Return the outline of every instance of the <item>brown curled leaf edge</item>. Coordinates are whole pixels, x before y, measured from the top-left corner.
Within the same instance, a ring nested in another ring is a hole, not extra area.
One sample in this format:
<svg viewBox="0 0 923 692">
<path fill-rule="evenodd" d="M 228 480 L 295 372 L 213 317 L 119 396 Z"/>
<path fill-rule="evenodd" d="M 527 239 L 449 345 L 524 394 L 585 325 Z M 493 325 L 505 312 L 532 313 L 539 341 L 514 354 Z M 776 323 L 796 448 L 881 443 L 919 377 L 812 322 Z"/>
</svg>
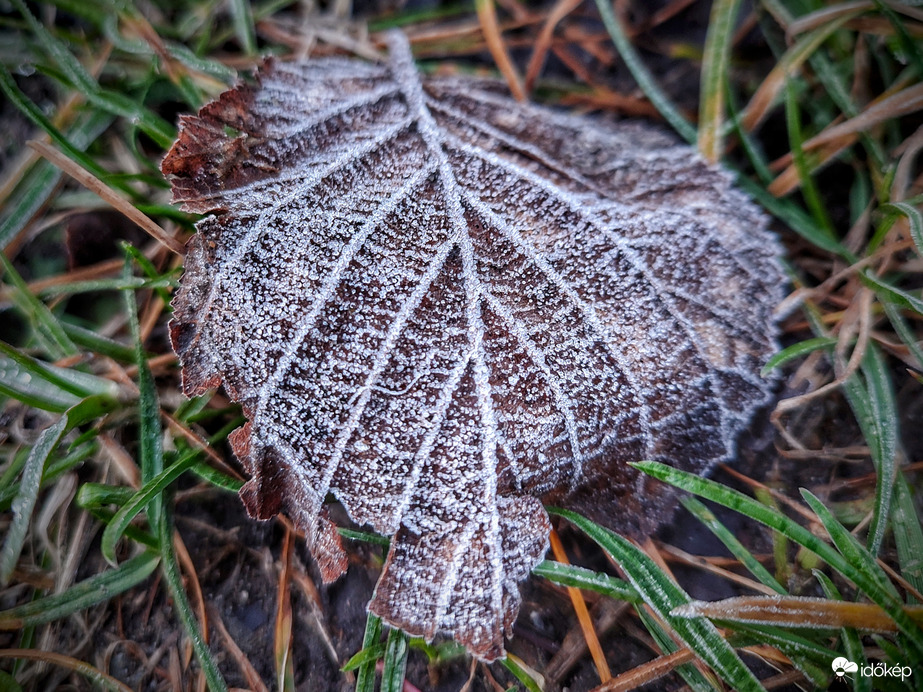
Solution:
<svg viewBox="0 0 923 692">
<path fill-rule="evenodd" d="M 170 333 L 183 364 L 183 391 L 193 396 L 219 384 L 243 406 L 248 422 L 231 436 L 234 451 L 251 477 L 240 493 L 251 515 L 263 520 L 283 510 L 303 531 L 326 581 L 342 575 L 348 562 L 323 500 L 332 492 L 354 522 L 391 537 L 390 550 L 369 608 L 389 623 L 425 639 L 447 632 L 483 661 L 500 657 L 520 604 L 519 585 L 545 553 L 550 525 L 542 502 L 572 507 L 617 530 L 637 535 L 651 531 L 673 511 L 670 493 L 626 464 L 648 458 L 700 473 L 734 455 L 736 435 L 772 394 L 757 372 L 776 345 L 772 311 L 784 286 L 777 243 L 758 209 L 730 184 L 729 176 L 651 126 L 583 119 L 512 101 L 495 84 L 452 76 L 420 76 L 403 35 L 391 34 L 389 62 L 377 64 L 339 58 L 263 64 L 256 85 L 242 85 L 180 122 L 180 135 L 161 166 L 184 210 L 207 214 L 190 242 Z"/>
</svg>

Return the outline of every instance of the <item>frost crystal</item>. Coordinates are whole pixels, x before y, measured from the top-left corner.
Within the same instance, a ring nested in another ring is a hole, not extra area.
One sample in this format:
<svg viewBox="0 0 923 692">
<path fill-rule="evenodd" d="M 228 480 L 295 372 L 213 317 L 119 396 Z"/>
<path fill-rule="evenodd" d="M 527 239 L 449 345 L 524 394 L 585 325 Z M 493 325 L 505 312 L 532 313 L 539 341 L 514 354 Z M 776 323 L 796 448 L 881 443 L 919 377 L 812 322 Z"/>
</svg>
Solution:
<svg viewBox="0 0 923 692">
<path fill-rule="evenodd" d="M 252 477 L 240 493 L 251 515 L 264 519 L 285 510 L 303 531 L 327 581 L 346 570 L 345 554 L 323 504 L 328 491 L 337 497 L 354 521 L 392 537 L 391 548 L 369 609 L 415 635 L 451 634 L 482 660 L 498 658 L 519 606 L 518 584 L 545 553 L 549 524 L 542 501 L 572 506 L 617 529 L 637 533 L 652 529 L 668 512 L 662 489 L 626 465 L 647 458 L 700 472 L 733 454 L 735 434 L 769 395 L 758 368 L 775 347 L 771 312 L 783 284 L 775 244 L 759 211 L 717 170 L 657 130 L 638 124 L 607 125 L 513 102 L 494 84 L 459 77 L 418 76 L 404 37 L 394 34 L 387 66 L 342 59 L 266 63 L 255 87 L 240 86 L 181 122 L 181 135 L 162 165 L 186 211 L 214 214 L 201 221 L 189 248 L 171 332 L 190 396 L 220 384 L 243 406 L 249 422 L 231 436 L 234 450 Z"/>
</svg>

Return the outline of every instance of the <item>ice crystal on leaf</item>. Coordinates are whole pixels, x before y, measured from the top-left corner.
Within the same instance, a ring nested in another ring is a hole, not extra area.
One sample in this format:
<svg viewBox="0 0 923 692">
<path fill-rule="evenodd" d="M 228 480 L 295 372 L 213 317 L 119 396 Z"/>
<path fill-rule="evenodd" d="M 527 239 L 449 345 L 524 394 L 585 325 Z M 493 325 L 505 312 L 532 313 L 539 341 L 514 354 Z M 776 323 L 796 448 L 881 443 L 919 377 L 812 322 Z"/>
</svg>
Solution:
<svg viewBox="0 0 923 692">
<path fill-rule="evenodd" d="M 240 493 L 251 515 L 264 518 L 285 510 L 303 531 L 327 581 L 346 570 L 346 558 L 323 501 L 332 492 L 355 522 L 393 538 L 369 609 L 417 636 L 448 632 L 481 659 L 497 658 L 519 607 L 518 585 L 545 553 L 549 524 L 542 501 L 573 507 L 630 534 L 652 529 L 670 511 L 664 491 L 626 465 L 632 460 L 655 459 L 698 472 L 733 454 L 735 434 L 769 395 L 758 369 L 775 345 L 771 314 L 782 284 L 775 243 L 757 209 L 690 149 L 645 124 L 608 125 L 513 102 L 493 83 L 417 73 L 405 39 L 392 35 L 387 65 L 339 59 L 265 63 L 256 86 L 239 86 L 181 122 L 180 137 L 162 164 L 184 209 L 207 214 L 190 244 L 171 331 L 189 396 L 220 384 L 243 405 L 248 422 L 231 436 L 234 450 L 252 477 Z"/>
</svg>

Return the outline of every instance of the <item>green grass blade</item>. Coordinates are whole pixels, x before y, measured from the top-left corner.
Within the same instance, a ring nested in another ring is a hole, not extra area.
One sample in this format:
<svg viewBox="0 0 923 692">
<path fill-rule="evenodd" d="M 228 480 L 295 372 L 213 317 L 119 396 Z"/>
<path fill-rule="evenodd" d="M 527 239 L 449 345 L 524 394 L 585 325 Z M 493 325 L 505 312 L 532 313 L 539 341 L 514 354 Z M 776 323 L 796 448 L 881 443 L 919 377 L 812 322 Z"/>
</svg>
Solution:
<svg viewBox="0 0 923 692">
<path fill-rule="evenodd" d="M 97 453 L 99 447 L 94 441 L 79 446 L 51 463 L 46 468 L 42 478 L 42 484 L 47 485 L 53 482 L 63 474 L 75 468 Z M 29 449 L 22 449 L 22 464 L 19 463 L 19 454 L 8 467 L 0 480 L 0 511 L 6 511 L 10 509 L 19 489 L 18 485 L 11 482 L 21 472 L 28 454 Z"/>
<path fill-rule="evenodd" d="M 235 33 L 245 53 L 249 55 L 254 55 L 257 51 L 254 22 L 249 0 L 230 0 L 230 7 Z"/>
<path fill-rule="evenodd" d="M 695 127 L 689 123 L 661 89 L 638 55 L 615 15 L 609 0 L 596 0 L 596 4 L 606 28 L 626 66 L 645 95 L 681 137 L 691 144 L 695 144 L 697 135 Z"/>
<path fill-rule="evenodd" d="M 892 529 L 902 576 L 919 591 L 923 593 L 923 526 L 909 485 L 903 473 L 898 473 L 894 487 L 895 493 L 892 514 Z"/>
<path fill-rule="evenodd" d="M 730 49 L 733 38 L 735 22 L 740 8 L 740 0 L 715 0 L 712 5 L 708 28 L 705 40 L 700 87 L 700 103 L 698 133 L 698 150 L 706 160 L 716 164 L 722 157 L 724 152 L 723 136 L 725 112 L 725 82 L 730 66 Z"/>
<path fill-rule="evenodd" d="M 704 504 L 692 497 L 683 497 L 681 501 L 684 507 L 689 511 L 719 539 L 731 553 L 736 558 L 762 583 L 780 594 L 787 594 L 787 591 L 770 573 L 717 518 Z"/>
<path fill-rule="evenodd" d="M 759 626 L 737 623 L 726 623 L 719 621 L 722 625 L 734 628 L 735 634 L 732 638 L 736 645 L 739 637 L 749 637 L 750 643 L 755 642 L 775 647 L 791 659 L 794 666 L 800 671 L 819 689 L 825 688 L 830 678 L 830 662 L 837 657 L 837 652 L 822 646 L 807 638 L 781 628 L 763 625 Z"/>
<path fill-rule="evenodd" d="M 16 349 L 0 340 L 0 355 L 11 361 L 25 374 L 42 381 L 53 387 L 68 393 L 80 399 L 93 395 L 108 396 L 115 399 L 119 393 L 118 385 L 110 380 L 77 370 L 58 367 L 35 359 L 21 353 Z"/>
<path fill-rule="evenodd" d="M 0 355 L 0 395 L 10 397 L 31 407 L 56 413 L 62 413 L 79 401 L 79 397 L 44 380 L 34 378 L 32 374 L 13 360 L 4 356 Z"/>
<path fill-rule="evenodd" d="M 337 532 L 342 536 L 351 540 L 355 540 L 380 545 L 386 547 L 390 546 L 390 539 L 384 536 L 370 532 L 338 527 Z"/>
<path fill-rule="evenodd" d="M 102 279 L 70 282 L 47 287 L 40 291 L 39 295 L 46 298 L 67 295 L 74 295 L 91 292 L 129 290 L 160 289 L 176 287 L 177 280 L 170 277 L 160 277 L 153 279 L 145 279 L 138 277 L 132 277 L 128 279 Z"/>
<path fill-rule="evenodd" d="M 56 422 L 41 432 L 35 444 L 30 451 L 23 467 L 21 479 L 17 489 L 16 495 L 11 504 L 13 515 L 0 555 L 0 584 L 7 585 L 17 564 L 26 539 L 48 461 L 50 457 L 66 432 L 87 420 L 95 418 L 113 408 L 114 400 L 108 397 L 92 396 L 74 405 Z"/>
<path fill-rule="evenodd" d="M 814 553 L 840 574 L 851 581 L 875 603 L 887 611 L 912 646 L 923 656 L 923 631 L 904 610 L 902 601 L 893 595 L 892 589 L 882 588 L 877 579 L 870 576 L 855 566 L 835 549 L 814 535 L 807 529 L 788 517 L 737 491 L 705 478 L 657 462 L 645 461 L 631 464 L 646 474 L 738 512 L 777 531 L 791 540 Z"/>
<path fill-rule="evenodd" d="M 736 183 L 752 196 L 762 207 L 782 221 L 805 240 L 822 249 L 837 255 L 850 264 L 854 264 L 858 258 L 806 213 L 797 205 L 788 200 L 777 198 L 760 185 L 744 177 L 738 177 Z"/>
<path fill-rule="evenodd" d="M 0 220 L 0 249 L 5 248 L 26 226 L 29 222 L 47 203 L 62 178 L 62 173 L 46 161 L 42 160 L 38 162 L 25 174 L 17 185 L 15 193 L 7 204 L 7 210 Z M 0 84 L 2 84 L 2 75 L 0 75 Z"/>
<path fill-rule="evenodd" d="M 742 115 L 737 107 L 730 83 L 727 83 L 725 96 L 728 113 L 728 121 L 731 131 L 738 139 L 747 158 L 761 186 L 766 187 L 773 181 L 774 177 L 762 148 L 751 134 L 742 127 Z"/>
<path fill-rule="evenodd" d="M 905 202 L 895 202 L 882 205 L 879 210 L 889 215 L 891 225 L 901 215 L 908 218 L 910 233 L 916 247 L 918 254 L 923 255 L 923 212 L 917 207 Z"/>
<path fill-rule="evenodd" d="M 363 639 L 363 649 L 355 656 L 358 656 L 364 652 L 369 652 L 368 657 L 359 663 L 356 684 L 355 692 L 374 692 L 376 667 L 377 661 L 384 656 L 384 646 L 380 643 L 381 633 L 381 618 L 369 612 Z"/>
<path fill-rule="evenodd" d="M 198 661 L 211 692 L 227 692 L 227 686 L 203 637 L 185 592 L 184 585 L 173 547 L 173 523 L 168 507 L 164 506 L 161 519 L 158 523 L 158 537 L 162 562 L 162 570 L 165 582 L 174 604 L 177 613 L 195 652 Z"/>
<path fill-rule="evenodd" d="M 630 583 L 601 572 L 596 572 L 582 567 L 546 560 L 534 567 L 532 573 L 559 585 L 579 588 L 602 594 L 614 599 L 637 603 L 641 602 L 641 598 Z"/>
<path fill-rule="evenodd" d="M 219 61 L 197 55 L 185 45 L 173 42 L 167 42 L 166 46 L 169 53 L 186 66 L 194 70 L 215 78 L 230 87 L 235 83 L 238 77 L 237 72 Z"/>
<path fill-rule="evenodd" d="M 832 513 L 819 499 L 806 489 L 802 488 L 801 494 L 805 501 L 820 520 L 835 546 L 839 551 L 852 565 L 877 582 L 882 589 L 888 591 L 895 599 L 899 599 L 900 595 L 882 568 L 878 565 L 873 556 L 859 541 L 856 537 L 839 522 Z"/>
<path fill-rule="evenodd" d="M 244 482 L 215 469 L 202 462 L 197 462 L 189 469 L 194 473 L 204 480 L 210 483 L 214 486 L 235 494 L 238 493 Z"/>
<path fill-rule="evenodd" d="M 348 660 L 341 668 L 342 671 L 349 671 L 361 668 L 371 664 L 372 676 L 372 680 L 374 683 L 374 669 L 378 660 L 383 658 L 385 654 L 385 642 L 379 642 L 369 646 L 365 646 Z M 357 681 L 356 692 L 361 689 Z M 374 689 L 374 685 L 369 689 Z"/>
<path fill-rule="evenodd" d="M 839 18 L 803 35 L 797 37 L 793 44 L 785 50 L 752 98 L 742 114 L 742 120 L 750 130 L 755 130 L 765 118 L 777 101 L 788 80 L 799 73 L 805 61 L 824 55 L 817 50 L 849 20 L 861 12 L 857 12 Z M 836 89 L 836 96 L 846 96 L 842 104 L 851 106 L 848 93 L 839 88 L 839 83 L 831 80 L 829 84 L 825 82 L 826 87 Z M 824 75 L 834 71 L 828 68 Z M 827 67 L 828 61 L 819 67 Z"/>
<path fill-rule="evenodd" d="M 137 493 L 130 487 L 91 482 L 86 482 L 80 486 L 74 500 L 78 506 L 85 509 L 94 509 L 112 504 L 123 505 L 127 504 Z"/>
<path fill-rule="evenodd" d="M 874 0 L 875 6 L 889 21 L 894 28 L 901 46 L 904 52 L 904 57 L 915 69 L 918 77 L 923 77 L 923 51 L 920 46 L 919 37 L 912 37 L 908 31 L 906 24 L 890 6 L 881 0 Z M 914 5 L 919 4 L 918 2 L 910 2 L 906 4 Z"/>
<path fill-rule="evenodd" d="M 172 464 L 157 476 L 143 485 L 141 489 L 132 495 L 131 499 L 118 510 L 104 531 L 101 543 L 101 553 L 108 563 L 113 566 L 117 564 L 115 550 L 118 541 L 136 516 L 155 501 L 162 496 L 163 491 L 183 473 L 192 467 L 196 461 L 197 453 L 193 452 L 186 455 Z"/>
<path fill-rule="evenodd" d="M 897 409 L 889 369 L 877 346 L 870 343 L 861 362 L 860 370 L 864 385 L 856 373 L 843 384 L 844 391 L 868 445 L 877 476 L 874 512 L 869 527 L 867 543 L 869 551 L 876 556 L 880 550 L 887 530 L 893 495 L 898 450 Z"/>
<path fill-rule="evenodd" d="M 876 276 L 869 270 L 860 272 L 860 277 L 864 283 L 874 289 L 878 295 L 879 299 L 883 301 L 889 301 L 923 315 L 923 299 L 903 290 Z"/>
<path fill-rule="evenodd" d="M 140 429 L 140 463 L 142 483 L 148 483 L 163 472 L 163 461 L 162 430 L 160 420 L 160 407 L 155 383 L 142 344 L 135 296 L 132 291 L 124 291 L 125 302 L 131 334 L 134 342 L 135 360 L 138 370 Z M 153 530 L 157 534 L 157 526 L 163 506 L 161 496 L 152 497 L 148 510 L 148 516 Z M 131 277 L 131 267 L 127 260 L 122 277 L 127 280 Z"/>
<path fill-rule="evenodd" d="M 610 554 L 620 566 L 639 595 L 679 636 L 688 647 L 734 689 L 743 692 L 747 690 L 764 690 L 759 681 L 740 659 L 734 650 L 711 623 L 704 619 L 689 620 L 670 615 L 673 609 L 690 601 L 689 596 L 654 563 L 652 559 L 627 540 L 575 513 L 553 507 L 549 511 L 566 519 L 579 528 Z"/>
<path fill-rule="evenodd" d="M 44 159 L 34 165 L 17 185 L 13 196 L 8 203 L 8 209 L 0 222 L 0 248 L 5 248 L 13 238 L 17 236 L 38 211 L 49 201 L 62 177 L 61 171 Z M 109 114 L 98 110 L 94 110 L 85 116 L 78 119 L 77 123 L 71 127 L 67 134 L 66 139 L 76 152 L 81 152 L 93 142 L 110 126 L 114 118 Z M 10 101 L 22 109 L 23 103 L 16 101 L 18 89 L 10 88 L 12 80 L 6 70 L 0 65 L 0 90 L 5 92 Z M 34 108 L 34 104 L 23 96 L 24 103 Z M 39 115 L 44 118 L 40 111 L 36 108 Z"/>
<path fill-rule="evenodd" d="M 844 627 L 840 630 L 842 644 L 848 660 L 855 662 L 861 666 L 867 663 L 864 648 L 858 632 L 853 628 Z M 832 580 L 819 570 L 814 569 L 813 573 L 818 580 L 827 598 L 834 600 L 842 600 L 842 596 Z M 872 686 L 872 679 L 865 676 L 858 676 L 853 680 L 855 692 L 871 692 Z"/>
<path fill-rule="evenodd" d="M 833 337 L 816 337 L 792 345 L 779 352 L 769 359 L 761 371 L 761 376 L 765 377 L 773 370 L 791 361 L 800 359 L 821 348 L 833 348 L 839 341 Z"/>
<path fill-rule="evenodd" d="M 99 354 L 108 356 L 118 361 L 133 362 L 134 358 L 134 349 L 115 340 L 102 336 L 94 331 L 61 319 L 60 323 L 65 332 L 74 344 L 84 349 Z"/>
<path fill-rule="evenodd" d="M 802 194 L 817 226 L 830 238 L 836 238 L 833 224 L 809 167 L 803 148 L 803 139 L 801 129 L 801 114 L 798 104 L 796 92 L 791 82 L 787 82 L 785 89 L 785 104 L 786 120 L 792 157 L 799 176 Z"/>
<path fill-rule="evenodd" d="M 17 495 L 12 505 L 13 516 L 0 556 L 0 584 L 7 587 L 17 564 L 27 536 L 34 508 L 37 500 L 46 463 L 67 430 L 68 422 L 66 417 L 61 417 L 57 422 L 42 431 L 36 443 L 30 451 L 24 467 Z"/>
<path fill-rule="evenodd" d="M 0 630 L 15 630 L 27 626 L 33 626 L 60 619 L 110 599 L 144 581 L 153 571 L 159 563 L 159 558 L 148 550 L 124 562 L 121 566 L 80 582 L 63 592 L 43 597 L 13 608 L 0 612 Z"/>
<path fill-rule="evenodd" d="M 13 481 L 21 472 L 25 473 L 31 455 L 35 449 L 34 445 L 21 459 L 16 455 L 2 476 L 3 483 L 0 487 L 0 510 L 14 509 L 14 519 L 19 515 L 14 503 L 29 486 L 23 486 L 25 479 L 18 484 Z M 116 400 L 106 396 L 91 396 L 71 406 L 61 419 L 66 421 L 65 432 L 85 422 L 99 417 L 113 410 L 117 404 Z M 92 437 L 96 433 L 92 431 L 73 442 L 77 446 L 61 458 L 44 467 L 41 474 L 40 485 L 51 482 L 89 457 L 96 449 L 95 443 L 86 443 L 83 438 Z"/>
<path fill-rule="evenodd" d="M 0 689 L 4 692 L 22 692 L 23 688 L 10 673 L 0 670 Z"/>
<path fill-rule="evenodd" d="M 680 649 L 671 636 L 667 633 L 656 619 L 644 608 L 636 607 L 636 612 L 640 620 L 651 635 L 659 649 L 665 654 L 672 654 Z M 710 680 L 696 667 L 688 663 L 679 666 L 674 670 L 686 682 L 691 692 L 715 692 L 716 689 L 720 689 L 720 684 L 714 677 L 714 673 L 709 673 Z"/>
<path fill-rule="evenodd" d="M 509 655 L 499 661 L 529 692 L 543 692 L 542 688 L 538 683 L 517 661 L 513 656 Z"/>
<path fill-rule="evenodd" d="M 923 349 L 917 339 L 916 335 L 911 329 L 904 317 L 900 307 L 889 301 L 884 301 L 880 303 L 892 326 L 902 342 L 907 348 L 909 353 L 916 361 L 918 368 L 923 369 Z"/>
<path fill-rule="evenodd" d="M 380 692 L 403 692 L 406 671 L 407 657 L 409 649 L 407 635 L 398 628 L 391 628 L 388 634 L 385 651 L 381 685 Z"/>
<path fill-rule="evenodd" d="M 14 480 L 19 476 L 26 462 L 30 448 L 25 447 L 21 447 L 13 452 L 7 457 L 6 465 L 0 478 L 0 511 L 6 511 L 9 507 L 5 503 L 11 503 L 15 495 L 18 491 L 18 485 L 14 484 Z"/>
</svg>

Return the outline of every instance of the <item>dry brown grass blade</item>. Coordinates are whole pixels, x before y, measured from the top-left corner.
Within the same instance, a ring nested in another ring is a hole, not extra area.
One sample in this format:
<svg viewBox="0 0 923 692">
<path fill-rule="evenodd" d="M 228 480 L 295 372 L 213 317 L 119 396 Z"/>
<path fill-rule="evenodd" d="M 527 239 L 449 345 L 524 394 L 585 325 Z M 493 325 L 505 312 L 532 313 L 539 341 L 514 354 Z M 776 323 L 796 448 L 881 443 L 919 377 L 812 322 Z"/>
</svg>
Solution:
<svg viewBox="0 0 923 692">
<path fill-rule="evenodd" d="M 123 259 L 113 259 L 104 261 L 90 266 L 82 267 L 54 276 L 36 280 L 27 284 L 31 293 L 36 294 L 48 288 L 73 282 L 98 279 L 118 274 L 124 267 L 125 263 Z M 6 300 L 12 289 L 6 288 L 0 293 L 0 300 Z"/>
<path fill-rule="evenodd" d="M 777 313 L 784 314 L 806 300 L 813 300 L 818 302 L 832 298 L 829 293 L 836 285 L 854 275 L 862 269 L 875 265 L 887 260 L 890 255 L 912 248 L 914 244 L 912 240 L 907 239 L 887 243 L 870 255 L 850 265 L 830 276 L 817 286 L 813 287 L 801 287 L 792 292 L 780 305 L 777 309 Z M 835 324 L 840 321 L 841 315 L 837 314 Z"/>
<path fill-rule="evenodd" d="M 917 84 L 894 92 L 890 90 L 874 101 L 863 111 L 853 118 L 836 123 L 803 143 L 802 147 L 805 152 L 811 151 L 816 158 L 815 169 L 835 156 L 855 142 L 861 134 L 886 121 L 923 109 L 923 84 Z M 801 177 L 793 162 L 793 157 L 790 153 L 773 162 L 772 168 L 787 167 L 769 186 L 769 191 L 776 196 L 782 197 L 801 186 Z"/>
<path fill-rule="evenodd" d="M 920 151 L 923 151 L 923 124 L 913 134 L 902 142 L 898 151 L 900 158 L 896 167 L 891 188 L 891 202 L 904 201 L 910 194 L 913 178 L 914 164 Z M 907 220 L 903 218 L 903 224 L 907 226 Z"/>
<path fill-rule="evenodd" d="M 881 558 L 876 558 L 877 563 L 898 586 L 906 591 L 908 596 L 914 598 L 918 603 L 923 603 L 923 593 L 907 580 L 904 576 L 900 574 L 891 566 Z M 902 471 L 906 471 L 909 467 L 902 467 Z"/>
<path fill-rule="evenodd" d="M 674 670 L 678 666 L 696 660 L 692 651 L 687 648 L 682 648 L 672 653 L 659 657 L 649 662 L 636 667 L 624 673 L 593 689 L 592 692 L 629 692 L 660 678 Z"/>
<path fill-rule="evenodd" d="M 847 343 L 855 334 L 856 342 L 849 359 L 844 367 L 839 367 L 839 360 L 835 365 L 836 376 L 834 380 L 812 391 L 805 394 L 781 400 L 777 405 L 770 418 L 774 424 L 779 425 L 783 414 L 800 407 L 815 399 L 825 396 L 838 388 L 857 371 L 865 354 L 870 337 L 871 314 L 874 292 L 861 286 L 855 299 L 851 302 L 839 324 L 837 353 L 844 353 Z"/>
<path fill-rule="evenodd" d="M 772 676 L 761 681 L 761 683 L 766 690 L 771 690 L 782 687 L 786 687 L 790 685 L 797 685 L 802 689 L 808 689 L 807 684 L 808 682 L 804 675 L 798 670 L 791 670 Z"/>
<path fill-rule="evenodd" d="M 897 631 L 897 626 L 891 617 L 877 605 L 866 603 L 857 603 L 816 598 L 774 595 L 776 596 L 750 596 L 734 597 L 714 602 L 692 601 L 673 610 L 673 615 L 681 617 L 703 617 L 741 622 L 790 627 L 809 627 L 838 629 L 846 626 L 864 631 L 887 632 Z M 905 606 L 904 611 L 917 622 L 923 622 L 923 606 Z"/>
<path fill-rule="evenodd" d="M 157 324 L 166 304 L 160 294 L 155 292 L 151 294 L 142 311 L 140 318 L 140 339 L 142 344 L 146 344 L 150 335 Z M 173 257 L 173 261 L 170 265 L 172 269 L 178 269 L 182 264 L 182 257 Z"/>
<path fill-rule="evenodd" d="M 130 201 L 117 191 L 106 185 L 93 175 L 51 146 L 43 142 L 32 140 L 26 143 L 50 162 L 108 203 L 177 255 L 182 256 L 186 253 L 182 243 L 132 205 Z"/>
<path fill-rule="evenodd" d="M 803 143 L 802 148 L 807 151 L 835 141 L 845 136 L 865 132 L 878 125 L 923 109 L 923 82 L 901 89 L 895 93 L 890 90 L 874 101 L 864 110 L 856 116 L 841 123 L 828 128 Z"/>
<path fill-rule="evenodd" d="M 38 661 L 67 669 L 87 677 L 106 687 L 124 692 L 132 692 L 130 688 L 122 682 L 87 663 L 66 655 L 51 652 L 26 649 L 1 649 L 0 654 L 0 659 L 14 659 Z"/>
<path fill-rule="evenodd" d="M 679 562 L 685 565 L 698 568 L 731 582 L 735 583 L 762 594 L 771 595 L 777 593 L 773 589 L 759 582 L 735 573 L 711 563 L 707 559 L 689 553 L 669 544 L 660 544 L 660 550 Z"/>
<path fill-rule="evenodd" d="M 475 3 L 484 38 L 498 68 L 509 86 L 512 96 L 518 101 L 527 101 L 527 96 L 520 77 L 509 56 L 503 41 L 496 14 L 496 10 L 492 0 L 476 0 Z"/>
<path fill-rule="evenodd" d="M 565 17 L 582 4 L 583 0 L 558 0 L 550 12 L 534 44 L 533 51 L 528 64 L 524 81 L 524 88 L 526 93 L 530 93 L 544 65 L 548 52 L 551 48 L 555 28 Z"/>
<path fill-rule="evenodd" d="M 140 325 L 140 342 L 145 345 L 153 330 L 156 326 L 166 304 L 164 300 L 158 294 L 154 294 L 144 309 L 139 321 Z"/>
<path fill-rule="evenodd" d="M 223 458 L 207 442 L 202 439 L 180 421 L 166 411 L 161 410 L 161 416 L 173 432 L 181 436 L 188 441 L 191 445 L 204 452 L 212 461 L 217 468 L 227 475 L 238 480 L 243 480 L 243 477 L 231 466 L 227 464 Z"/>
<path fill-rule="evenodd" d="M 831 35 L 845 23 L 853 15 L 847 14 L 833 19 L 811 36 L 807 36 L 786 51 L 760 85 L 742 112 L 741 121 L 742 127 L 749 132 L 755 130 L 765 119 L 776 102 L 782 90 L 791 78 L 797 74 L 803 64 L 823 43 Z M 862 11 L 854 9 L 853 14 Z"/>
<path fill-rule="evenodd" d="M 845 26 L 848 29 L 863 33 L 886 38 L 896 36 L 897 32 L 894 26 L 888 18 L 882 17 L 869 17 L 852 18 Z M 923 38 L 923 25 L 912 22 L 904 22 L 904 28 L 906 32 L 910 37 L 918 40 Z"/>
<path fill-rule="evenodd" d="M 791 162 L 793 158 L 790 152 L 771 164 L 770 168 L 775 169 L 781 166 L 786 166 L 784 170 L 771 182 L 767 189 L 772 194 L 777 197 L 784 197 L 800 187 L 802 183 L 801 174 L 797 166 Z M 855 143 L 858 138 L 858 134 L 850 133 L 835 141 L 830 142 L 814 151 L 810 166 L 813 172 L 820 169 L 823 165 L 832 160 L 843 151 Z"/>
<path fill-rule="evenodd" d="M 774 488 L 770 487 L 743 474 L 726 464 L 719 464 L 719 468 L 724 472 L 755 490 L 759 490 L 765 492 L 778 502 L 785 505 L 797 513 L 804 519 L 812 524 L 817 523 L 817 517 L 806 507 Z"/>
<path fill-rule="evenodd" d="M 572 587 L 566 587 L 572 602 L 592 657 L 602 683 L 608 682 L 611 678 L 611 673 L 606 661 L 584 599 L 578 588 Z M 564 564 L 570 564 L 562 544 L 555 530 L 551 530 L 550 535 L 551 547 L 556 560 Z"/>
<path fill-rule="evenodd" d="M 851 2 L 843 2 L 806 14 L 795 19 L 786 27 L 786 40 L 791 43 L 797 35 L 813 30 L 844 16 L 854 17 L 857 12 L 863 12 L 874 9 L 875 5 L 871 0 L 855 0 Z"/>
<path fill-rule="evenodd" d="M 292 626 L 293 616 L 290 591 L 292 559 L 291 555 L 294 542 L 294 535 L 287 527 L 283 541 L 283 548 L 278 585 L 278 597 L 274 630 L 274 655 L 276 678 L 276 689 L 280 692 L 294 689 L 293 679 L 292 642 Z"/>
<path fill-rule="evenodd" d="M 103 451 L 109 459 L 116 476 L 136 490 L 141 486 L 140 470 L 134 458 L 108 433 L 104 432 L 97 436 Z"/>
<path fill-rule="evenodd" d="M 137 12 L 132 14 L 124 13 L 120 15 L 121 21 L 126 30 L 124 35 L 128 37 L 137 36 L 149 45 L 158 58 L 162 69 L 173 84 L 179 86 L 184 76 L 192 81 L 201 89 L 212 95 L 216 95 L 227 88 L 227 85 L 216 78 L 203 72 L 191 69 L 171 55 L 162 37 L 144 16 Z"/>
</svg>

